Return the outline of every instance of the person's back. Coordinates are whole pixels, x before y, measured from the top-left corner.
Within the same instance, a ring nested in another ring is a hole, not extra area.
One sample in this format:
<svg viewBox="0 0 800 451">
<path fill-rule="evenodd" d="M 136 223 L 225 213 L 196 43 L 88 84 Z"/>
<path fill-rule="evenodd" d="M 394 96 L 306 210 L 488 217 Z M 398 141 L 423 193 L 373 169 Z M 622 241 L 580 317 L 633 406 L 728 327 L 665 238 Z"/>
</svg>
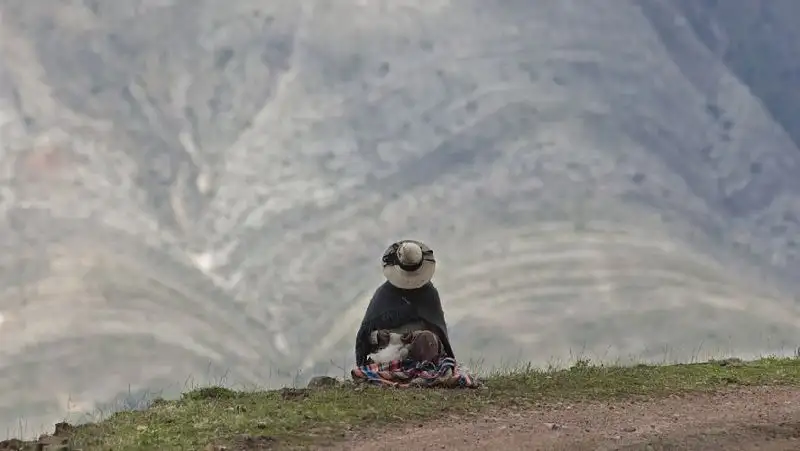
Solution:
<svg viewBox="0 0 800 451">
<path fill-rule="evenodd" d="M 357 365 L 368 364 L 368 356 L 387 345 L 390 332 L 401 335 L 409 347 L 409 358 L 416 360 L 437 360 L 442 356 L 454 357 L 438 291 L 431 281 L 436 264 L 432 249 L 420 242 L 412 240 L 403 240 L 391 245 L 383 255 L 383 273 L 387 280 L 375 292 L 366 311 L 356 338 L 355 352 Z"/>
</svg>

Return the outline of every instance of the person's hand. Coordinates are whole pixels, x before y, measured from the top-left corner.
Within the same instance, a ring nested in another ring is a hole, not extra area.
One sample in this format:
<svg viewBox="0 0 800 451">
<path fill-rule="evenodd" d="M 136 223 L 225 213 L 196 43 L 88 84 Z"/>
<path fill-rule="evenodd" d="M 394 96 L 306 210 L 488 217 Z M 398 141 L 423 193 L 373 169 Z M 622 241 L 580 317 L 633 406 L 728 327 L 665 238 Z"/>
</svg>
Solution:
<svg viewBox="0 0 800 451">
<path fill-rule="evenodd" d="M 402 343 L 407 345 L 408 344 L 412 343 L 415 337 L 416 336 L 415 331 L 410 331 L 402 335 L 401 339 Z"/>
<path fill-rule="evenodd" d="M 370 340 L 371 344 L 379 349 L 383 348 L 389 344 L 391 338 L 389 330 L 382 329 L 372 331 L 370 335 Z"/>
</svg>

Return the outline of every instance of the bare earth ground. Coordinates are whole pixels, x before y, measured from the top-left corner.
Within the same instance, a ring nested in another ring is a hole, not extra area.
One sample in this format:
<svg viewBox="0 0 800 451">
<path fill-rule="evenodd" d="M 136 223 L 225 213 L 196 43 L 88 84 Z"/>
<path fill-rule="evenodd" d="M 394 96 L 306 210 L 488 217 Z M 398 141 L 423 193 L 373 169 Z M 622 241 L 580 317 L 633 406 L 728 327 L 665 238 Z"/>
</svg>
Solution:
<svg viewBox="0 0 800 451">
<path fill-rule="evenodd" d="M 742 387 L 717 392 L 676 396 L 667 399 L 542 405 L 535 410 L 500 412 L 478 415 L 472 418 L 450 418 L 433 423 L 412 425 L 389 431 L 353 434 L 347 441 L 331 449 L 359 451 L 414 449 L 423 444 L 426 449 L 477 450 L 729 450 L 800 451 L 800 387 Z"/>
</svg>

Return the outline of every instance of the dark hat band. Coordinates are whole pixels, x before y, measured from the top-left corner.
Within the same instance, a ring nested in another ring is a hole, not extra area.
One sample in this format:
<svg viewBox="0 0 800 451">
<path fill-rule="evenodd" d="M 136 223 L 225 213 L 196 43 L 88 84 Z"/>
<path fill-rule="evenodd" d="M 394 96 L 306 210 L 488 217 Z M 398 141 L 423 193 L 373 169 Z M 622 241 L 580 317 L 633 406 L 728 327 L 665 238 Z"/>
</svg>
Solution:
<svg viewBox="0 0 800 451">
<path fill-rule="evenodd" d="M 435 259 L 433 250 L 423 243 L 415 240 L 403 240 L 394 243 L 387 248 L 383 255 L 382 260 L 383 266 L 399 266 L 403 271 L 412 272 L 421 268 L 426 261 L 435 263 Z M 401 263 L 397 254 L 401 244 L 405 242 L 412 242 L 419 245 L 422 251 L 422 259 L 419 263 L 411 265 L 406 265 Z"/>
</svg>

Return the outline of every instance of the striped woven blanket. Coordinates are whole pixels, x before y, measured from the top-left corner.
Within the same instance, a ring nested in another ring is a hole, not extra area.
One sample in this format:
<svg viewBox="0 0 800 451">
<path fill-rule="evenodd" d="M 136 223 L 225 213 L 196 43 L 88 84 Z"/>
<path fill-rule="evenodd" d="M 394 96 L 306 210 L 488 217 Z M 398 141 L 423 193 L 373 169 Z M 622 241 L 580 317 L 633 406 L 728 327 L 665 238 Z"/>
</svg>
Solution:
<svg viewBox="0 0 800 451">
<path fill-rule="evenodd" d="M 382 364 L 370 364 L 356 367 L 350 372 L 354 381 L 386 386 L 401 387 L 430 387 L 453 388 L 477 388 L 480 384 L 478 380 L 471 375 L 464 369 L 459 367 L 453 358 L 443 358 L 438 363 L 426 362 L 415 362 L 411 360 L 400 361 L 398 360 Z"/>
</svg>

